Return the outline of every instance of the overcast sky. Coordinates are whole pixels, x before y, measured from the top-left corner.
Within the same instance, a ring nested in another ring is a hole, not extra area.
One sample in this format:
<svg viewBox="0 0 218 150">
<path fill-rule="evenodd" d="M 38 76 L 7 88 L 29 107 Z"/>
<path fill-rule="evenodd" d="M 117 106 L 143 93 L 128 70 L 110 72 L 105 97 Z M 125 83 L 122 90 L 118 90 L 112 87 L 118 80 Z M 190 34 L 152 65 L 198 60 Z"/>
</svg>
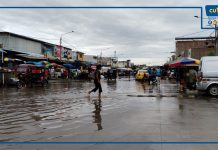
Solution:
<svg viewBox="0 0 218 150">
<path fill-rule="evenodd" d="M 0 9 L 0 29 L 6 31 L 32 37 L 55 44 L 59 44 L 60 35 L 73 30 L 74 32 L 63 36 L 63 45 L 86 53 L 87 54 L 98 55 L 102 52 L 102 56 L 114 56 L 114 50 L 116 54 L 121 60 L 126 59 L 131 59 L 135 64 L 144 63 L 149 65 L 154 64 L 162 64 L 167 61 L 168 57 L 173 54 L 169 53 L 175 50 L 175 37 L 177 37 L 203 31 L 200 27 L 200 19 L 195 18 L 192 16 L 199 15 L 200 17 L 200 10 L 196 9 Z M 216 5 L 218 4 L 218 0 L 133 0 L 51 0 L 0 0 L 0 6 L 203 6 L 211 4 Z M 209 36 L 213 30 L 208 30 L 199 34 L 194 34 L 191 36 Z"/>
</svg>

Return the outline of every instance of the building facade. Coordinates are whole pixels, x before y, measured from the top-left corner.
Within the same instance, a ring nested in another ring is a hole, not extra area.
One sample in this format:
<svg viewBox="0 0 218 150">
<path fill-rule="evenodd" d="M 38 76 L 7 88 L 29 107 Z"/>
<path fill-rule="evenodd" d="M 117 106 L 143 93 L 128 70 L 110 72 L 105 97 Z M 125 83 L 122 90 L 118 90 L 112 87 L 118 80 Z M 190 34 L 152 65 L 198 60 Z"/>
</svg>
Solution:
<svg viewBox="0 0 218 150">
<path fill-rule="evenodd" d="M 85 61 L 84 56 L 85 53 L 78 51 L 71 51 L 71 59 L 74 61 Z"/>
<path fill-rule="evenodd" d="M 21 52 L 27 52 L 41 54 L 42 52 L 42 41 L 34 40 L 30 38 L 26 37 L 11 33 L 7 32 L 0 32 L 0 42 L 3 46 L 3 49 L 16 51 Z"/>
<path fill-rule="evenodd" d="M 79 51 L 77 51 L 77 60 L 80 61 L 84 61 L 84 53 Z"/>
<path fill-rule="evenodd" d="M 126 60 L 124 61 L 120 61 L 116 62 L 119 64 L 117 64 L 118 68 L 130 68 L 131 66 L 131 61 L 130 60 Z"/>
<path fill-rule="evenodd" d="M 61 47 L 58 45 L 53 44 L 42 41 L 28 37 L 12 33 L 8 32 L 0 32 L 0 44 L 1 44 L 3 49 L 11 51 L 24 53 L 31 54 L 41 54 L 45 58 L 49 58 L 65 60 L 72 60 L 72 49 L 65 47 Z"/>
<path fill-rule="evenodd" d="M 215 55 L 215 42 L 214 38 L 210 38 L 207 37 L 203 38 L 176 38 L 176 57 L 189 57 L 197 59 L 199 59 L 204 56 L 211 56 Z"/>
<path fill-rule="evenodd" d="M 105 66 L 112 66 L 112 61 L 111 57 L 98 57 L 97 59 L 97 63 L 102 65 Z"/>
<path fill-rule="evenodd" d="M 97 64 L 97 56 L 91 55 L 84 55 L 84 61 L 85 61 L 91 64 Z"/>
</svg>

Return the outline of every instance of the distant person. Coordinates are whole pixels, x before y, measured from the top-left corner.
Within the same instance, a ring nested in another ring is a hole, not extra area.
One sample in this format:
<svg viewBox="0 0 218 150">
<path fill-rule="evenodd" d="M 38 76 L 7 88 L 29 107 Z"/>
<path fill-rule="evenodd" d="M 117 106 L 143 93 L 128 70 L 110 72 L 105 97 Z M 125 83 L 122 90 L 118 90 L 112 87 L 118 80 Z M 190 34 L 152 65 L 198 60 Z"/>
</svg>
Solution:
<svg viewBox="0 0 218 150">
<path fill-rule="evenodd" d="M 111 79 L 110 78 L 110 69 L 108 69 L 107 72 L 107 80 Z"/>
<path fill-rule="evenodd" d="M 63 73 L 64 77 L 64 79 L 68 79 L 68 70 L 66 68 Z"/>
<path fill-rule="evenodd" d="M 185 83 L 186 73 L 184 68 L 180 68 L 179 71 L 178 77 L 178 81 L 180 84 L 180 89 L 179 87 L 180 90 L 178 91 L 183 92 L 185 90 L 186 82 Z"/>
<path fill-rule="evenodd" d="M 153 82 L 151 83 L 154 84 L 157 82 L 156 77 L 156 69 L 154 67 L 151 71 L 151 79 L 149 79 Z"/>
<path fill-rule="evenodd" d="M 114 69 L 113 72 L 113 77 L 116 81 L 117 75 L 117 70 Z"/>
<path fill-rule="evenodd" d="M 148 77 L 146 73 L 144 73 L 143 80 L 143 81 L 147 81 L 146 80 Z M 130 82 L 130 79 L 129 80 Z"/>
<path fill-rule="evenodd" d="M 183 89 L 187 89 L 188 88 L 189 90 L 190 82 L 190 74 L 188 70 L 186 70 L 185 75 L 185 88 Z"/>
<path fill-rule="evenodd" d="M 77 69 L 77 75 L 78 77 L 81 73 L 81 70 L 79 69 Z"/>
<path fill-rule="evenodd" d="M 152 77 L 152 73 L 151 75 L 152 71 L 152 70 L 149 66 L 148 71 L 148 76 L 149 74 L 148 81 L 149 85 L 150 84 Z"/>
<path fill-rule="evenodd" d="M 161 69 L 158 67 L 156 70 L 156 75 L 157 83 L 160 84 L 161 76 Z"/>
<path fill-rule="evenodd" d="M 101 65 L 98 65 L 95 71 L 94 76 L 94 80 L 95 88 L 88 92 L 89 94 L 93 92 L 97 92 L 95 91 L 99 90 L 99 99 L 101 97 L 102 89 L 100 81 L 101 77 L 100 68 L 101 70 Z"/>
<path fill-rule="evenodd" d="M 129 81 L 130 81 L 131 73 L 130 69 L 128 72 Z"/>
<path fill-rule="evenodd" d="M 190 69 L 192 70 L 189 70 L 189 89 L 191 90 L 195 90 L 196 88 L 197 77 L 197 73 L 194 69 Z"/>
</svg>

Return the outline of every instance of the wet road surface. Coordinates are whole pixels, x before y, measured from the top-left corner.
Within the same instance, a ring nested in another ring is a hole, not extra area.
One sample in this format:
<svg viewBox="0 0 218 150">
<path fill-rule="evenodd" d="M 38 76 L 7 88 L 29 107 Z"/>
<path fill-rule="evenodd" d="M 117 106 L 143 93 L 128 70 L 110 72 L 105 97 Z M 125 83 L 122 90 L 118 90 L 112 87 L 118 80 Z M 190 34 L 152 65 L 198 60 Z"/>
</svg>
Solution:
<svg viewBox="0 0 218 150">
<path fill-rule="evenodd" d="M 36 86 L 32 88 L 25 88 L 17 90 L 16 88 L 6 88 L 1 90 L 0 95 L 0 142 L 13 141 L 68 142 L 118 142 L 139 142 L 196 141 L 218 141 L 218 98 L 206 97 L 191 95 L 178 94 L 178 85 L 172 82 L 162 81 L 160 85 L 150 85 L 126 79 L 120 79 L 116 81 L 102 81 L 103 94 L 100 100 L 95 92 L 88 97 L 88 91 L 94 87 L 93 82 L 81 81 L 70 81 L 64 80 L 52 81 L 48 87 L 41 88 Z M 13 149 L 85 149 L 95 150 L 98 149 L 130 149 L 167 150 L 171 149 L 176 150 L 190 149 L 193 150 L 218 149 L 218 145 L 172 145 L 168 144 L 138 145 L 98 145 L 94 144 L 90 145 L 69 145 L 0 145 L 0 150 Z"/>
</svg>

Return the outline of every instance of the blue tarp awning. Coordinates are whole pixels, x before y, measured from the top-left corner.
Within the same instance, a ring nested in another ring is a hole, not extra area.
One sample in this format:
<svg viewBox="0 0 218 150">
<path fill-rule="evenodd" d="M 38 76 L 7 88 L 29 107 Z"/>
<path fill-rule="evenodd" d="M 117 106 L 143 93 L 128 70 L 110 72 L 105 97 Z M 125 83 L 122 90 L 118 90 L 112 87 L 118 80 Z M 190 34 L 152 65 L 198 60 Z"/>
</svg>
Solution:
<svg viewBox="0 0 218 150">
<path fill-rule="evenodd" d="M 31 64 L 35 65 L 39 67 L 43 67 L 45 65 L 41 62 L 28 61 L 28 62 L 25 63 L 27 64 Z"/>
<path fill-rule="evenodd" d="M 69 69 L 72 69 L 76 68 L 74 65 L 70 64 L 63 64 L 63 66 Z"/>
</svg>

